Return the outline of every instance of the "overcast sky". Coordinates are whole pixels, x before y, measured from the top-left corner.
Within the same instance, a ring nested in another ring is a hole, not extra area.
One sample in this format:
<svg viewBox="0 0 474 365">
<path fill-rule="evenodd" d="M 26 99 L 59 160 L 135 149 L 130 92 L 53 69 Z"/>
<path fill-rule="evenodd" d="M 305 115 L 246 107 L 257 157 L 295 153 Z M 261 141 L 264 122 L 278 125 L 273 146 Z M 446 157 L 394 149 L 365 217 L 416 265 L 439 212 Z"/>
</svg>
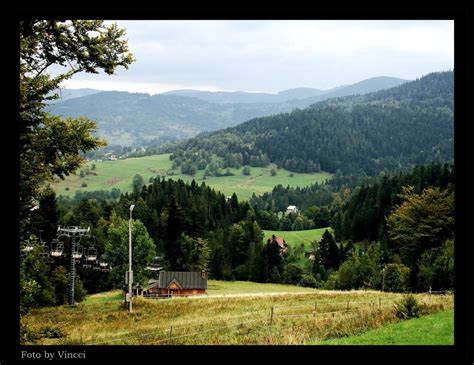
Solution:
<svg viewBox="0 0 474 365">
<path fill-rule="evenodd" d="M 135 92 L 159 93 L 170 90 L 187 89 L 235 91 L 274 92 L 297 87 L 310 87 L 324 89 L 360 81 L 374 76 L 389 76 L 407 79 L 413 79 L 434 71 L 452 70 L 454 66 L 454 21 L 244 21 L 138 21 L 117 21 L 118 25 L 127 29 L 129 47 L 137 61 L 126 70 L 121 67 L 113 77 L 103 74 L 77 74 L 63 85 L 68 88 L 92 88 L 102 90 L 117 90 Z"/>
</svg>

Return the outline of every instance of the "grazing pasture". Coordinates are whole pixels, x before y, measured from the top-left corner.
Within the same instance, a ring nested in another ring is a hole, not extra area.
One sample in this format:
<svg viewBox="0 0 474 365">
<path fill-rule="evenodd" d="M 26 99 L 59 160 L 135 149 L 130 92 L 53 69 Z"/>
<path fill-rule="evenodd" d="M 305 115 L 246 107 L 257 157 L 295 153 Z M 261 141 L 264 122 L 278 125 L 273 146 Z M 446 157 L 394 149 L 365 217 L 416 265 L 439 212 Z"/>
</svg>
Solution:
<svg viewBox="0 0 474 365">
<path fill-rule="evenodd" d="M 240 200 L 248 200 L 254 194 L 259 195 L 272 190 L 274 186 L 281 184 L 285 186 L 302 187 L 331 178 L 331 174 L 325 172 L 315 173 L 292 173 L 284 169 L 276 169 L 277 175 L 271 176 L 271 169 L 276 167 L 272 165 L 265 167 L 250 167 L 251 174 L 247 176 L 242 174 L 242 169 L 228 168 L 235 176 L 209 176 L 204 179 L 204 170 L 199 170 L 194 177 L 187 175 L 181 174 L 179 168 L 172 170 L 172 163 L 169 159 L 169 154 L 156 155 L 112 161 L 92 161 L 83 166 L 75 175 L 71 175 L 62 181 L 58 181 L 52 185 L 58 195 L 72 196 L 78 191 L 110 190 L 113 188 L 117 188 L 124 192 L 132 190 L 132 179 L 137 174 L 141 175 L 147 184 L 150 178 L 158 176 L 176 180 L 181 179 L 185 181 L 190 181 L 195 179 L 198 184 L 204 183 L 228 196 L 235 192 Z M 80 171 L 87 168 L 94 173 L 80 177 Z M 94 162 L 96 170 L 90 169 Z M 84 182 L 88 186 L 82 187 Z"/>
</svg>

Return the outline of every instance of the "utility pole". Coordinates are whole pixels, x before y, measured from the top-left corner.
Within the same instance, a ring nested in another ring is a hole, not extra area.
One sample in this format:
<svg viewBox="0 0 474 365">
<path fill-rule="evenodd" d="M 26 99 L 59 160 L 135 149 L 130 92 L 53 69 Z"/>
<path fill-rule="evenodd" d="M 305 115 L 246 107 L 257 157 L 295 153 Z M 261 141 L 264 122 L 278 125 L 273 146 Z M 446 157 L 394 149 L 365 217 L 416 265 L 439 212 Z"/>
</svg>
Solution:
<svg viewBox="0 0 474 365">
<path fill-rule="evenodd" d="M 132 268 L 132 212 L 135 206 L 136 205 L 131 205 L 130 208 L 129 230 L 129 261 L 128 282 L 128 303 L 129 313 L 133 312 L 132 311 L 132 295 L 133 297 L 132 290 L 133 273 Z"/>
</svg>

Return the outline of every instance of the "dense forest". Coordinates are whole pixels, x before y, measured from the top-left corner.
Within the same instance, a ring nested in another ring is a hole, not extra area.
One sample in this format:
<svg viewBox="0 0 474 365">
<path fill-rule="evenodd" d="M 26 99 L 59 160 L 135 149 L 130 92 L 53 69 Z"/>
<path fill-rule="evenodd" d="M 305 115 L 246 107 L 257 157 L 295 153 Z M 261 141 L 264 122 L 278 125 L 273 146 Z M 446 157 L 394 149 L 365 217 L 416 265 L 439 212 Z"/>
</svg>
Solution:
<svg viewBox="0 0 474 365">
<path fill-rule="evenodd" d="M 418 80 L 406 83 L 394 88 L 365 95 L 326 100 L 307 109 L 250 120 L 235 127 L 212 133 L 202 134 L 166 151 L 170 152 L 181 161 L 184 155 L 186 163 L 193 163 L 191 157 L 204 151 L 215 154 L 222 158 L 221 167 L 264 166 L 271 162 L 294 172 L 314 172 L 322 170 L 333 173 L 339 170 L 344 174 L 363 172 L 369 175 L 375 175 L 381 171 L 389 171 L 435 161 L 453 163 L 453 72 L 431 73 Z"/>
<path fill-rule="evenodd" d="M 131 193 L 119 194 L 90 193 L 72 198 L 56 197 L 54 191 L 46 189 L 40 198 L 40 208 L 31 220 L 32 240 L 50 242 L 54 236 L 57 225 L 78 225 L 91 227 L 95 240 L 82 242 L 85 247 L 94 246 L 113 268 L 110 273 L 100 273 L 78 266 L 77 297 L 123 285 L 123 277 L 128 264 L 128 217 L 130 204 L 136 205 L 133 214 L 135 285 L 143 287 L 154 274 L 145 268 L 156 262 L 166 270 L 206 270 L 213 279 L 287 283 L 331 289 L 382 288 L 392 291 L 450 289 L 454 284 L 453 242 L 454 236 L 454 168 L 434 163 L 429 165 L 416 167 L 411 171 L 371 179 L 369 183 L 354 187 L 350 181 L 328 182 L 317 187 L 329 186 L 333 191 L 327 204 L 310 205 L 297 214 L 287 214 L 279 217 L 273 212 L 247 202 L 239 202 L 235 194 L 229 199 L 205 185 L 156 178 L 151 184 L 138 187 Z M 62 304 L 67 300 L 67 262 L 63 259 L 53 259 L 41 256 L 41 246 L 38 241 L 37 248 L 25 258 L 24 265 L 31 264 L 30 276 L 44 288 L 32 298 L 34 305 Z M 334 235 L 327 230 L 320 241 L 314 241 L 312 247 L 313 261 L 306 259 L 306 265 L 296 264 L 303 253 L 298 246 L 281 248 L 275 238 L 264 241 L 262 227 L 286 230 L 330 226 L 334 228 Z M 276 187 L 272 194 L 282 196 L 290 191 Z M 290 195 L 295 196 L 308 194 L 304 189 L 293 190 Z"/>
</svg>

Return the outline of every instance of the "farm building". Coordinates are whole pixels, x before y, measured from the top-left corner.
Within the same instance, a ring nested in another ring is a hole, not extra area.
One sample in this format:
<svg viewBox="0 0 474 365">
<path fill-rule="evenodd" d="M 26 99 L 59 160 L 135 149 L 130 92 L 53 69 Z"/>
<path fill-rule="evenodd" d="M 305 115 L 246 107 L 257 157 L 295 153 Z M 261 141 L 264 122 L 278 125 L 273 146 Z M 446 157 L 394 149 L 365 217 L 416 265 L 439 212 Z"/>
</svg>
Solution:
<svg viewBox="0 0 474 365">
<path fill-rule="evenodd" d="M 166 271 L 160 271 L 158 280 L 150 280 L 146 293 L 150 295 L 184 296 L 199 295 L 207 294 L 207 272 L 188 272 Z"/>
<path fill-rule="evenodd" d="M 290 205 L 287 207 L 286 214 L 293 213 L 298 213 L 298 211 L 297 207 L 293 205 Z"/>
<path fill-rule="evenodd" d="M 280 237 L 276 237 L 275 240 L 280 247 L 281 253 L 285 253 L 287 251 L 288 247 L 284 238 Z"/>
</svg>

